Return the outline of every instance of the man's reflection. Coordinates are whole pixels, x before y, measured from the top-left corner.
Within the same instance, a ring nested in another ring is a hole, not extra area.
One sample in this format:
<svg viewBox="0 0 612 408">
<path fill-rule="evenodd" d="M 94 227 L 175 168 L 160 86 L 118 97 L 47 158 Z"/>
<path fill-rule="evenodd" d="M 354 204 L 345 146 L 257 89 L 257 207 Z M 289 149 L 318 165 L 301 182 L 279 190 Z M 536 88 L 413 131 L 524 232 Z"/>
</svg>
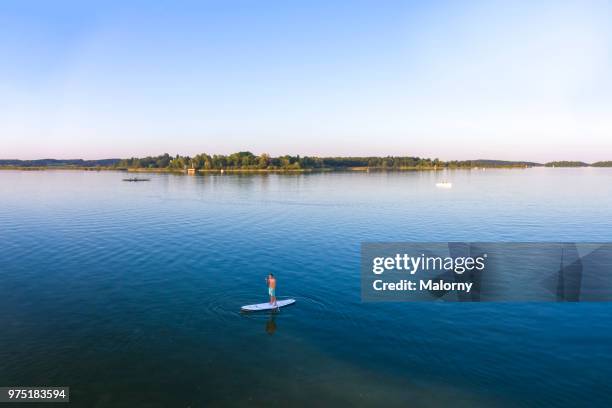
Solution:
<svg viewBox="0 0 612 408">
<path fill-rule="evenodd" d="M 275 320 L 276 316 L 276 312 L 271 312 L 265 328 L 266 332 L 270 335 L 274 334 L 277 328 L 277 326 Z"/>
</svg>

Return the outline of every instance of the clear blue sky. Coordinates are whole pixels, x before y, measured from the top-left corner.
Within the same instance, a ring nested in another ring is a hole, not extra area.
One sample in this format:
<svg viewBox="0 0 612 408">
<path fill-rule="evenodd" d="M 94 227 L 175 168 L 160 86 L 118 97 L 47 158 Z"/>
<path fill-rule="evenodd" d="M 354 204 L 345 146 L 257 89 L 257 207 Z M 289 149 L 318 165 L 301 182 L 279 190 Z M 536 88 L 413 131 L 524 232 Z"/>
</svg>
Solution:
<svg viewBox="0 0 612 408">
<path fill-rule="evenodd" d="M 202 1 L 194 2 L 116 1 L 83 2 L 7 0 L 0 2 L 0 158 L 99 158 L 162 154 L 227 153 L 240 150 L 278 154 L 343 155 L 416 155 L 446 159 L 494 158 L 535 160 L 574 159 L 589 161 L 612 159 L 612 3 L 604 1 L 447 2 L 345 1 Z"/>
</svg>

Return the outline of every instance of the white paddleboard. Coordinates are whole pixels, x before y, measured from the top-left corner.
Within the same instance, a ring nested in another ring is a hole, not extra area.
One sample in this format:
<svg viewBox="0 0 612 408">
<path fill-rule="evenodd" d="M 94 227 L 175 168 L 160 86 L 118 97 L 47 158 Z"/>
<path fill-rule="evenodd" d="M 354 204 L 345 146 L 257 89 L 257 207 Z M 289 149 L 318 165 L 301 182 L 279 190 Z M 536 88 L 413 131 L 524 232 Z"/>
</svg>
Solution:
<svg viewBox="0 0 612 408">
<path fill-rule="evenodd" d="M 241 310 L 246 311 L 258 311 L 271 310 L 290 305 L 297 301 L 294 299 L 286 299 L 282 300 L 278 300 L 275 304 L 271 304 L 267 302 L 265 303 L 242 306 Z"/>
</svg>

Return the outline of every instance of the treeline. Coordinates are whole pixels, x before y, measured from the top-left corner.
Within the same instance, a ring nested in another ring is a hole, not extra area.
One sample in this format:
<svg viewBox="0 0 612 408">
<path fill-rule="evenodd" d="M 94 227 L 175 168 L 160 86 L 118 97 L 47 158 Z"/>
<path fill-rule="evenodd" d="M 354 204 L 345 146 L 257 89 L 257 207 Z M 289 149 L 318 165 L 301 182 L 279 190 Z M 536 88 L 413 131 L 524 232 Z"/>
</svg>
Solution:
<svg viewBox="0 0 612 408">
<path fill-rule="evenodd" d="M 612 167 L 612 161 L 602 161 L 591 164 L 578 161 L 556 161 L 543 164 L 535 162 L 523 161 L 485 160 L 443 161 L 435 159 L 408 156 L 364 157 L 331 157 L 297 156 L 286 155 L 277 157 L 273 157 L 265 153 L 256 155 L 248 151 L 244 151 L 226 155 L 210 155 L 203 153 L 192 157 L 177 155 L 173 157 L 167 154 L 151 157 L 123 159 L 113 165 L 118 168 L 134 168 L 185 169 L 192 168 L 198 170 L 244 169 L 290 170 L 309 169 L 337 169 L 360 168 L 389 169 L 408 169 L 457 168 L 519 168 L 545 166 L 550 167 Z"/>
<path fill-rule="evenodd" d="M 191 168 L 199 170 L 241 169 L 252 170 L 260 169 L 273 170 L 328 169 L 359 167 L 393 168 L 412 167 L 429 167 L 442 166 L 442 162 L 436 159 L 424 159 L 417 157 L 330 157 L 294 156 L 288 155 L 273 157 L 265 153 L 258 155 L 245 151 L 226 155 L 209 155 L 205 153 L 199 154 L 192 157 L 176 155 L 172 157 L 167 154 L 155 157 L 133 158 L 122 160 L 115 164 L 116 168 L 153 168 L 186 169 Z"/>
<path fill-rule="evenodd" d="M 527 167 L 541 165 L 533 162 L 516 162 L 491 160 L 457 161 L 446 162 L 436 159 L 403 156 L 369 157 L 329 157 L 297 156 L 286 155 L 277 157 L 273 157 L 265 153 L 258 155 L 245 151 L 226 155 L 210 155 L 203 153 L 192 157 L 177 155 L 173 157 L 167 154 L 152 157 L 123 159 L 114 165 L 118 168 L 135 168 L 174 169 L 219 170 L 223 169 L 266 170 L 334 169 L 364 168 L 387 169 L 410 169 L 459 168 L 486 167 Z"/>
<path fill-rule="evenodd" d="M 552 161 L 554 162 L 549 162 L 544 165 L 547 167 L 588 167 L 589 165 L 590 164 L 584 162 L 578 161 Z"/>
<path fill-rule="evenodd" d="M 173 157 L 167 154 L 153 157 L 137 158 L 133 158 L 121 160 L 114 166 L 118 168 L 160 168 L 175 169 L 179 170 L 191 168 L 201 170 L 242 169 L 299 169 L 323 167 L 319 158 L 292 156 L 288 155 L 274 158 L 265 153 L 258 156 L 248 151 L 234 153 L 229 155 L 210 155 L 203 153 L 191 157 L 177 155 Z"/>
<path fill-rule="evenodd" d="M 192 168 L 198 170 L 302 170 L 363 168 L 382 169 L 418 169 L 455 168 L 519 168 L 540 166 L 555 167 L 612 167 L 612 161 L 602 161 L 591 164 L 578 161 L 556 161 L 543 164 L 535 162 L 488 160 L 446 161 L 435 159 L 406 156 L 366 157 L 332 157 L 294 156 L 288 155 L 273 157 L 265 153 L 256 155 L 248 151 L 244 151 L 226 155 L 210 155 L 203 153 L 191 157 L 178 155 L 172 156 L 168 154 L 138 158 L 134 157 L 127 159 L 84 160 L 80 159 L 67 160 L 51 159 L 29 160 L 0 160 L 0 167 L 88 168 L 133 169 L 154 169 L 183 170 Z"/>
</svg>

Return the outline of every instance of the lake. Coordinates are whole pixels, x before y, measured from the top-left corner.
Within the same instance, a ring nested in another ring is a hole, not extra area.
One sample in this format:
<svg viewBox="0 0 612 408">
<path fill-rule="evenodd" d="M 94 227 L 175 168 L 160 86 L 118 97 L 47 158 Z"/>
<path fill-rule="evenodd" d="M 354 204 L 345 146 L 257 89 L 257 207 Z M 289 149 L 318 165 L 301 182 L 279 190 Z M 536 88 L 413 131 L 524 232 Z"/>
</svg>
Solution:
<svg viewBox="0 0 612 408">
<path fill-rule="evenodd" d="M 571 169 L 536 168 L 511 170 L 462 170 L 439 172 L 337 172 L 304 174 L 215 174 L 198 176 L 149 174 L 150 182 L 123 183 L 127 173 L 106 171 L 0 171 L 0 386 L 71 386 L 71 406 L 96 407 L 304 406 L 577 407 L 609 406 L 612 400 L 612 303 L 363 303 L 360 296 L 360 243 L 367 241 L 443 242 L 452 241 L 507 242 L 543 241 L 612 242 L 612 169 L 583 168 Z M 278 278 L 277 296 L 295 298 L 297 303 L 276 313 L 240 314 L 241 305 L 267 301 L 265 276 L 272 271 Z M 436 189 L 435 182 L 448 179 L 453 189 Z"/>
</svg>

